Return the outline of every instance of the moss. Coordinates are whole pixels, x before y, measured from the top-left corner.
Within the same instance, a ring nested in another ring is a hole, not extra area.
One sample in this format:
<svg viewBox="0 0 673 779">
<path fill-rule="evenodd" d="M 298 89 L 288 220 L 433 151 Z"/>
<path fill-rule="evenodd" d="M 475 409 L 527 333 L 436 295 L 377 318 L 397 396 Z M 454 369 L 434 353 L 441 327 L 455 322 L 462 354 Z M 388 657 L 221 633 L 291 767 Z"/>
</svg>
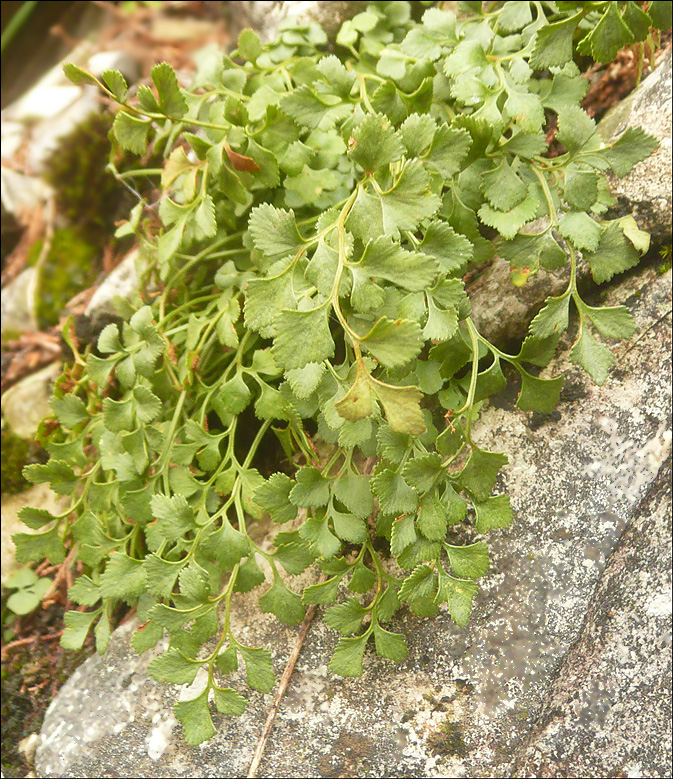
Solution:
<svg viewBox="0 0 673 779">
<path fill-rule="evenodd" d="M 462 693 L 466 695 L 473 695 L 475 691 L 475 686 L 467 680 L 459 679 L 455 681 L 457 693 Z"/>
<path fill-rule="evenodd" d="M 95 112 L 63 139 L 45 164 L 44 177 L 54 189 L 57 212 L 70 224 L 77 227 L 91 244 L 101 248 L 109 244 L 117 222 L 128 216 L 128 212 L 137 201 L 136 191 L 147 198 L 157 184 L 152 177 L 142 177 L 130 180 L 129 189 L 119 182 L 107 168 L 111 153 L 109 134 L 113 123 L 113 116 L 108 113 Z M 117 147 L 116 156 L 113 161 L 118 171 L 125 172 L 140 167 L 159 167 L 163 165 L 163 157 L 158 153 L 153 153 L 140 163 L 135 155 L 127 154 Z"/>
<path fill-rule="evenodd" d="M 340 735 L 333 744 L 330 752 L 324 755 L 318 763 L 319 775 L 325 777 L 353 777 L 362 776 L 364 771 L 368 770 L 370 760 L 373 753 L 374 743 L 373 738 L 350 732 L 345 732 Z"/>
<path fill-rule="evenodd" d="M 22 491 L 30 485 L 22 474 L 23 466 L 40 460 L 40 448 L 32 442 L 18 436 L 3 423 L 1 434 L 1 482 L 3 494 L 14 494 Z"/>
<path fill-rule="evenodd" d="M 671 269 L 672 265 L 671 259 L 668 259 L 657 267 L 657 272 L 660 276 L 664 274 Z"/>
<path fill-rule="evenodd" d="M 528 719 L 529 713 L 529 709 L 526 707 L 521 707 L 523 708 L 514 710 L 510 713 L 510 717 L 515 720 L 519 721 L 524 722 Z"/>
<path fill-rule="evenodd" d="M 323 692 L 324 696 L 327 701 L 331 701 L 337 693 L 337 689 L 336 688 L 332 686 L 328 686 Z"/>
<path fill-rule="evenodd" d="M 429 736 L 428 741 L 428 745 L 433 753 L 439 755 L 443 755 L 464 758 L 467 754 L 467 749 L 463 737 L 463 732 L 462 728 L 459 724 L 447 719 L 440 727 Z"/>
<path fill-rule="evenodd" d="M 5 210 L 4 203 L 0 203 L 0 254 L 2 271 L 5 266 L 5 260 L 14 250 L 18 244 L 23 232 L 23 228 L 14 215 Z"/>
<path fill-rule="evenodd" d="M 98 273 L 94 260 L 96 250 L 77 228 L 63 228 L 55 231 L 52 237 L 50 249 L 39 270 L 36 313 L 39 326 L 45 328 L 58 324 L 66 303 L 75 295 L 93 284 Z M 44 241 L 38 241 L 30 248 L 27 264 L 35 266 L 40 258 Z"/>
<path fill-rule="evenodd" d="M 109 114 L 96 112 L 61 140 L 58 147 L 46 163 L 44 176 L 54 189 L 57 210 L 71 224 L 77 226 L 85 232 L 88 238 L 99 242 L 107 240 L 125 200 L 124 192 L 114 178 L 106 169 L 110 152 L 110 143 L 108 136 L 113 120 Z"/>
</svg>

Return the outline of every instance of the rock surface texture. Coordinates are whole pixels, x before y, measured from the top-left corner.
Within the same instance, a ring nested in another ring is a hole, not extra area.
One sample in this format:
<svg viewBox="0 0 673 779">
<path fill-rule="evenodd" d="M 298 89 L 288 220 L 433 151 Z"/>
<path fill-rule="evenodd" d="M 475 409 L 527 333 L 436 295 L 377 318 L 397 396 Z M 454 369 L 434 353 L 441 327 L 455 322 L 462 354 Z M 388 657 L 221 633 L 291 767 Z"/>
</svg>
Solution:
<svg viewBox="0 0 673 779">
<path fill-rule="evenodd" d="M 400 611 L 393 627 L 408 635 L 410 657 L 398 667 L 367 653 L 363 678 L 342 680 L 326 669 L 338 637 L 318 621 L 311 627 L 262 761 L 259 776 L 403 776 L 416 777 L 507 776 L 670 776 L 671 758 L 667 734 L 670 723 L 670 554 L 665 540 L 670 529 L 670 459 L 671 275 L 641 268 L 610 291 L 604 303 L 626 302 L 636 316 L 640 333 L 617 349 L 617 366 L 603 387 L 596 387 L 572 365 L 559 363 L 567 378 L 561 404 L 552 416 L 525 413 L 513 408 L 513 398 L 501 397 L 483 413 L 477 441 L 513 453 L 505 478 L 517 519 L 511 529 L 491 534 L 492 573 L 486 578 L 469 628 L 458 628 L 444 611 L 430 621 Z M 153 653 L 138 658 L 129 646 L 134 624 L 123 625 L 114 635 L 109 654 L 87 660 L 62 689 L 47 712 L 36 760 L 38 777 L 140 776 L 245 776 L 273 696 L 254 693 L 241 720 L 215 716 L 219 734 L 198 748 L 186 747 L 170 708 L 177 699 L 192 697 L 196 690 L 154 683 L 145 671 Z M 235 628 L 248 643 L 269 646 L 280 676 L 297 633 L 259 612 L 253 593 L 238 600 Z"/>
<path fill-rule="evenodd" d="M 61 373 L 62 367 L 59 362 L 55 362 L 35 373 L 29 375 L 9 389 L 3 394 L 0 406 L 4 418 L 15 434 L 23 438 L 33 439 L 42 420 L 53 413 L 49 402 L 53 389 L 54 383 Z"/>
<path fill-rule="evenodd" d="M 536 725 L 524 746 L 517 751 L 514 774 L 518 776 L 609 776 L 616 766 L 622 766 L 622 776 L 670 776 L 671 648 L 670 616 L 671 612 L 670 570 L 671 566 L 671 471 L 670 460 L 653 483 L 640 506 L 639 514 L 623 534 L 609 561 L 591 601 L 579 639 L 564 658 Z"/>
<path fill-rule="evenodd" d="M 286 20 L 300 23 L 316 22 L 322 26 L 331 41 L 335 38 L 342 23 L 365 9 L 368 4 L 367 0 L 354 0 L 331 2 L 311 0 L 290 0 L 280 3 L 266 0 L 260 1 L 240 0 L 226 4 L 226 11 L 233 38 L 245 27 L 253 27 L 263 40 L 271 40 L 275 35 L 280 24 Z"/>
<path fill-rule="evenodd" d="M 640 127 L 660 140 L 660 148 L 646 160 L 635 167 L 631 174 L 622 179 L 611 178 L 611 189 L 619 201 L 619 214 L 631 214 L 636 218 L 641 228 L 651 233 L 654 244 L 670 243 L 672 228 L 672 202 L 671 179 L 672 151 L 672 51 L 670 50 L 657 69 L 645 79 L 638 89 L 608 112 L 599 125 L 599 131 L 606 142 L 612 142 L 629 127 Z"/>
</svg>

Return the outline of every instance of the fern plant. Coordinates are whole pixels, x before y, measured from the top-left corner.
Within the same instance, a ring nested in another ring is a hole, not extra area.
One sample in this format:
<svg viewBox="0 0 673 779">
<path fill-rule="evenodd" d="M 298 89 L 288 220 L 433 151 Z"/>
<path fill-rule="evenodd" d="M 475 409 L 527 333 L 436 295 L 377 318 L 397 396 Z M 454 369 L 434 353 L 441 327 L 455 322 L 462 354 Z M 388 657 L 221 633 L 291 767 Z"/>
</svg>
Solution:
<svg viewBox="0 0 673 779">
<path fill-rule="evenodd" d="M 508 456 L 475 445 L 471 430 L 483 402 L 506 385 L 503 364 L 513 366 L 521 380 L 518 408 L 550 413 L 559 398 L 564 379 L 540 377 L 568 324 L 571 304 L 579 314 L 579 331 L 570 355 L 599 383 L 605 381 L 614 357 L 596 338 L 629 338 L 636 328 L 625 307 L 595 308 L 582 301 L 577 288 L 577 256 L 582 252 L 599 284 L 636 265 L 649 243 L 632 218 L 608 219 L 611 197 L 604 172 L 624 176 L 658 144 L 639 129 L 629 129 L 609 147 L 602 144 L 592 119 L 578 106 L 588 87 L 573 61 L 573 41 L 599 59 L 662 22 L 667 3 L 652 3 L 647 13 L 635 3 L 504 3 L 484 13 L 480 3 L 461 3 L 461 15 L 430 7 L 416 24 L 406 2 L 376 2 L 341 27 L 335 54 L 325 54 L 326 36 L 316 24 L 284 27 L 269 46 L 245 29 L 231 58 L 212 51 L 202 57 L 190 88 L 182 88 L 171 66 L 161 62 L 132 97 L 120 72 L 108 71 L 99 80 L 71 64 L 65 70 L 76 84 L 94 84 L 121 105 L 113 125 L 114 142 L 128 152 L 164 154 L 157 203 L 139 202 L 119 233 L 137 233 L 145 265 L 144 289 L 135 302 L 119 304 L 123 324 L 105 327 L 95 348 L 81 352 L 65 327 L 75 356 L 55 388 L 52 419 L 42 425 L 51 461 L 26 468 L 31 482 L 47 481 L 71 502 L 59 516 L 28 507 L 21 517 L 37 534 L 15 536 L 19 560 L 48 558 L 55 564 L 73 547 L 86 568 L 68 595 L 87 610 L 68 612 L 62 645 L 77 649 L 93 628 L 98 651 L 105 652 L 118 603 L 135 604 L 141 624 L 132 640 L 137 651 L 154 647 L 167 630 L 171 645 L 149 665 L 155 680 L 183 684 L 207 669 L 207 685 L 198 697 L 175 706 L 188 743 L 197 744 L 214 734 L 210 700 L 221 714 L 241 714 L 247 700 L 225 680 L 242 661 L 250 688 L 269 692 L 275 682 L 269 650 L 247 645 L 230 627 L 231 602 L 239 594 L 258 588 L 260 609 L 293 626 L 303 621 L 307 604 L 325 605 L 324 621 L 341 635 L 329 668 L 338 675 L 359 676 L 369 639 L 379 656 L 400 662 L 408 653 L 404 637 L 387 626 L 402 605 L 429 618 L 444 604 L 457 624 L 467 624 L 479 580 L 490 570 L 486 535 L 513 521 L 508 496 L 491 494 Z M 496 253 L 508 260 L 518 285 L 541 268 L 569 273 L 566 292 L 546 302 L 518 353 L 506 354 L 478 333 L 462 279 L 469 267 Z M 268 478 L 258 468 L 260 445 L 275 433 L 287 458 Z M 257 545 L 247 528 L 267 514 L 281 527 L 270 544 Z M 324 579 L 298 592 L 287 582 L 313 564 Z M 562 154 L 547 156 L 546 122 L 556 114 Z"/>
</svg>

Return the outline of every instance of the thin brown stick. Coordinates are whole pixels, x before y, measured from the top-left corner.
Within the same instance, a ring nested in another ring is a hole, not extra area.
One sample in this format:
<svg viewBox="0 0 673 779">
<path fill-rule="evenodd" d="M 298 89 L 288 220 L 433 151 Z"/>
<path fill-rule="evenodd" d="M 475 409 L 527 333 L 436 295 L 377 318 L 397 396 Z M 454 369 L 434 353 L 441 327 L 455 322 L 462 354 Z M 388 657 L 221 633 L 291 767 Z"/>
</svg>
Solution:
<svg viewBox="0 0 673 779">
<path fill-rule="evenodd" d="M 5 658 L 11 649 L 28 644 L 34 643 L 38 640 L 38 636 L 31 636 L 29 637 L 15 640 L 7 644 L 2 648 L 1 655 L 3 659 Z"/>
<path fill-rule="evenodd" d="M 276 715 L 282 701 L 307 634 L 316 611 L 316 605 L 310 605 L 308 608 L 282 676 L 267 718 L 265 725 L 258 743 L 247 775 L 248 779 L 256 777 L 264 752 L 267 742 L 273 727 Z"/>
<path fill-rule="evenodd" d="M 29 284 L 28 293 L 28 299 L 31 317 L 36 324 L 37 319 L 39 278 L 42 268 L 45 264 L 51 250 L 54 232 L 54 226 L 56 215 L 55 197 L 49 197 L 45 211 L 45 233 L 42 247 L 34 268 L 34 272 Z"/>
<path fill-rule="evenodd" d="M 63 581 L 68 587 L 68 573 L 70 568 L 73 564 L 78 551 L 75 546 L 68 554 L 64 561 L 58 567 L 58 571 L 49 589 L 42 598 L 43 607 L 48 607 L 59 600 L 56 596 Z"/>
<path fill-rule="evenodd" d="M 125 614 L 123 618 L 120 620 L 119 625 L 123 625 L 124 624 L 135 615 L 137 610 L 137 606 L 133 606 L 127 614 Z"/>
<path fill-rule="evenodd" d="M 41 641 L 48 641 L 57 640 L 61 638 L 65 630 L 63 629 L 55 633 L 46 635 L 39 636 Z"/>
<path fill-rule="evenodd" d="M 673 311 L 668 310 L 647 328 L 639 334 L 638 338 L 622 353 L 621 357 L 624 357 L 637 346 L 637 345 L 647 334 L 661 323 L 665 319 L 673 314 Z"/>
</svg>

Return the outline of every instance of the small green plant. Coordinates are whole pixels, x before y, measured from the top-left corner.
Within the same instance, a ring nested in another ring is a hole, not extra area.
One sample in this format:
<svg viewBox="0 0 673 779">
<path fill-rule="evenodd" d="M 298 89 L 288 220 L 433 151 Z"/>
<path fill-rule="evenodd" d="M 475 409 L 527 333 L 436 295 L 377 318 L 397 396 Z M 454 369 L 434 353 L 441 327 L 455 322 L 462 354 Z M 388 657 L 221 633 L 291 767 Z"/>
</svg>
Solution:
<svg viewBox="0 0 673 779">
<path fill-rule="evenodd" d="M 662 275 L 667 272 L 671 268 L 671 264 L 672 248 L 670 244 L 663 247 L 659 250 L 659 254 L 663 262 L 658 266 L 657 270 L 660 275 Z"/>
<path fill-rule="evenodd" d="M 4 587 L 9 590 L 16 590 L 7 598 L 6 607 L 16 615 L 26 615 L 38 608 L 44 596 L 52 585 L 52 580 L 47 577 L 39 577 L 31 568 L 26 566 L 14 572 L 5 582 Z"/>
<path fill-rule="evenodd" d="M 605 382 L 615 357 L 597 338 L 629 338 L 636 328 L 626 307 L 596 308 L 582 300 L 576 284 L 578 251 L 582 251 L 598 284 L 636 265 L 650 242 L 631 217 L 610 220 L 606 170 L 622 177 L 657 147 L 655 139 L 632 127 L 608 147 L 602 144 L 593 120 L 578 106 L 588 87 L 573 61 L 574 42 L 602 60 L 658 22 L 667 4 L 651 3 L 647 13 L 634 3 L 523 3 L 461 3 L 462 16 L 430 7 L 416 24 L 406 2 L 376 2 L 341 27 L 336 54 L 325 55 L 326 36 L 318 26 L 286 27 L 269 46 L 245 29 L 234 54 L 203 59 L 190 89 L 182 88 L 168 63 L 152 68 L 153 88 L 142 84 L 132 100 L 122 74 L 109 70 L 99 80 L 71 64 L 65 70 L 75 83 L 96 85 L 121 105 L 112 131 L 118 145 L 139 155 L 164 153 L 158 207 L 140 201 L 119 234 L 138 234 L 145 263 L 146 293 L 119 309 L 125 323 L 104 328 L 95 350 L 79 351 L 57 384 L 44 434 L 51 461 L 26 469 L 27 477 L 73 499 L 61 515 L 25 508 L 21 519 L 39 533 L 15 536 L 18 558 L 62 561 L 72 545 L 85 568 L 68 595 L 89 610 L 68 612 L 62 645 L 78 649 L 92 627 L 101 653 L 108 644 L 113 613 L 120 602 L 135 605 L 142 624 L 132 639 L 136 651 L 148 650 L 168 631 L 171 646 L 149 665 L 155 680 L 188 684 L 205 667 L 208 684 L 198 697 L 175 706 L 189 744 L 198 744 L 215 733 L 208 696 L 221 714 L 242 714 L 247 700 L 224 681 L 243 662 L 250 688 L 269 692 L 275 683 L 269 650 L 247 645 L 230 624 L 232 598 L 260 587 L 259 607 L 291 626 L 303 621 L 307 604 L 327 605 L 323 620 L 341 635 L 329 668 L 338 675 L 359 676 L 369 641 L 380 656 L 399 663 L 408 654 L 404 636 L 386 626 L 403 604 L 424 618 L 435 615 L 442 603 L 459 626 L 468 622 L 479 579 L 490 570 L 486 536 L 513 520 L 508 495 L 492 494 L 508 455 L 479 447 L 471 431 L 482 403 L 505 386 L 504 363 L 521 377 L 519 409 L 549 413 L 559 400 L 563 377 L 540 377 L 568 326 L 571 304 L 580 316 L 571 356 L 598 383 Z M 462 278 L 472 264 L 488 260 L 496 251 L 510 263 L 517 284 L 544 268 L 568 273 L 568 288 L 539 311 L 518 354 L 505 353 L 478 333 Z M 269 546 L 254 542 L 248 526 L 266 515 L 282 527 Z M 263 474 L 260 454 L 274 434 L 288 459 Z M 296 592 L 287 581 L 316 563 L 326 579 Z M 548 158 L 547 118 L 557 115 L 561 154 Z"/>
</svg>

